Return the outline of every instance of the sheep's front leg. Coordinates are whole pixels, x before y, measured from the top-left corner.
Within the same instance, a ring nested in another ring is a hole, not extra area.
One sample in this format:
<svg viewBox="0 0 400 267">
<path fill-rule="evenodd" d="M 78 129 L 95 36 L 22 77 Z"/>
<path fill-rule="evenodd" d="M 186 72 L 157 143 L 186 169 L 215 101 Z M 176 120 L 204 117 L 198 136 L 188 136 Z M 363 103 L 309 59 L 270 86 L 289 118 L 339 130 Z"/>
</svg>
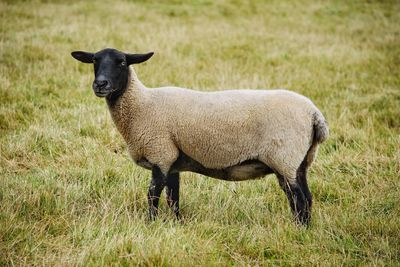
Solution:
<svg viewBox="0 0 400 267">
<path fill-rule="evenodd" d="M 161 193 L 165 185 L 166 181 L 166 177 L 162 172 L 158 166 L 153 166 L 152 171 L 152 177 L 148 193 L 149 213 L 150 220 L 155 220 L 158 214 L 158 206 Z"/>
<path fill-rule="evenodd" d="M 167 185 L 167 202 L 169 206 L 169 208 L 170 206 L 178 219 L 179 217 L 179 194 L 180 180 L 179 173 L 173 173 L 168 175 L 167 180 L 166 187 Z"/>
</svg>

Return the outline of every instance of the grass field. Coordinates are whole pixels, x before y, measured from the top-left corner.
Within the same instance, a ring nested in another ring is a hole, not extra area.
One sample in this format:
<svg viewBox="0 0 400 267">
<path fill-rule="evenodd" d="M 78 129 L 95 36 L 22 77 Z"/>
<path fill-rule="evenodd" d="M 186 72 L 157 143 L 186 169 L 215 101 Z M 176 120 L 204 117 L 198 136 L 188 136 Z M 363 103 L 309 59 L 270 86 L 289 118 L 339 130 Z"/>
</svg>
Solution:
<svg viewBox="0 0 400 267">
<path fill-rule="evenodd" d="M 319 266 L 353 265 L 400 266 L 400 2 L 396 1 L 237 1 L 133 1 L 117 2 L 13 1 L 0 1 L 0 265 L 96 266 L 101 265 L 193 266 L 250 265 Z M 91 66 L 77 63 L 69 54 L 74 50 L 96 51 L 110 46 L 129 52 L 157 52 L 152 59 L 135 68 L 143 83 L 150 87 L 174 85 L 202 90 L 218 90 L 232 88 L 288 88 L 310 97 L 327 117 L 331 131 L 330 139 L 321 146 L 319 155 L 311 171 L 309 181 L 314 200 L 312 225 L 308 230 L 293 223 L 288 204 L 273 175 L 260 180 L 231 183 L 189 173 L 183 174 L 181 190 L 182 222 L 175 221 L 164 200 L 161 204 L 161 218 L 153 223 L 148 223 L 146 196 L 150 173 L 134 165 L 126 152 L 126 146 L 113 124 L 104 100 L 95 97 L 91 89 L 93 71 Z"/>
</svg>

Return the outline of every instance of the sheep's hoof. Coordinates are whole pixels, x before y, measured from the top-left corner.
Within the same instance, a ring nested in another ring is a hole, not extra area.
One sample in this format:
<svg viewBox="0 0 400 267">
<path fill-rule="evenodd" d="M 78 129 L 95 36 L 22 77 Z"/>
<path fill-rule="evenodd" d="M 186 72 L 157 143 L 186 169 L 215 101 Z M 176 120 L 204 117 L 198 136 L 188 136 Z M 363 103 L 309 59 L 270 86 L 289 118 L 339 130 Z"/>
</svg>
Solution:
<svg viewBox="0 0 400 267">
<path fill-rule="evenodd" d="M 302 226 L 309 227 L 310 227 L 311 221 L 311 212 L 308 210 L 303 210 L 296 214 L 295 215 L 295 219 L 296 223 Z"/>
<path fill-rule="evenodd" d="M 149 214 L 148 218 L 150 222 L 151 220 L 151 222 L 156 220 L 158 216 L 158 210 L 153 208 L 150 208 L 149 210 Z"/>
</svg>

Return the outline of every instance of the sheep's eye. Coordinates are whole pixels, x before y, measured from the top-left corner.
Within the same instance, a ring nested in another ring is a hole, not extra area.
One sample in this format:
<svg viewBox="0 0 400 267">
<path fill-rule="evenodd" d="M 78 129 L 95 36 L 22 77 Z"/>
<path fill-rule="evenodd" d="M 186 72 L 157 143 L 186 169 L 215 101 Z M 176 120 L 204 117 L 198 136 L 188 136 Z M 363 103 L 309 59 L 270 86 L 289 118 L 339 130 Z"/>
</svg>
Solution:
<svg viewBox="0 0 400 267">
<path fill-rule="evenodd" d="M 125 66 L 126 64 L 125 60 L 124 62 L 123 60 L 120 64 L 121 66 Z"/>
</svg>

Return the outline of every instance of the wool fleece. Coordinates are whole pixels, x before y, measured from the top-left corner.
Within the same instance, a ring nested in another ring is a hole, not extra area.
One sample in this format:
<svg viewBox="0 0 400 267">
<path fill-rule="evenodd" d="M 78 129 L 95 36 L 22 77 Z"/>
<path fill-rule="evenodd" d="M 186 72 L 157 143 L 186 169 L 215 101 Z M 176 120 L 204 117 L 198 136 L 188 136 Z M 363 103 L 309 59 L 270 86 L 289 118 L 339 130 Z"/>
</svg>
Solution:
<svg viewBox="0 0 400 267">
<path fill-rule="evenodd" d="M 146 88 L 138 79 L 134 69 L 130 67 L 127 89 L 113 105 L 109 105 L 110 112 L 117 128 L 127 143 L 129 152 L 134 161 L 142 167 L 150 168 L 151 164 L 158 165 L 165 175 L 177 159 L 181 151 L 205 167 L 211 169 L 225 169 L 248 160 L 258 160 L 287 178 L 288 182 L 295 181 L 297 169 L 305 158 L 309 166 L 314 159 L 318 144 L 323 142 L 328 136 L 328 126 L 322 114 L 308 98 L 288 90 L 232 90 L 213 92 L 202 92 L 176 87 Z M 231 180 L 243 180 L 247 179 L 245 170 L 240 170 Z"/>
</svg>

